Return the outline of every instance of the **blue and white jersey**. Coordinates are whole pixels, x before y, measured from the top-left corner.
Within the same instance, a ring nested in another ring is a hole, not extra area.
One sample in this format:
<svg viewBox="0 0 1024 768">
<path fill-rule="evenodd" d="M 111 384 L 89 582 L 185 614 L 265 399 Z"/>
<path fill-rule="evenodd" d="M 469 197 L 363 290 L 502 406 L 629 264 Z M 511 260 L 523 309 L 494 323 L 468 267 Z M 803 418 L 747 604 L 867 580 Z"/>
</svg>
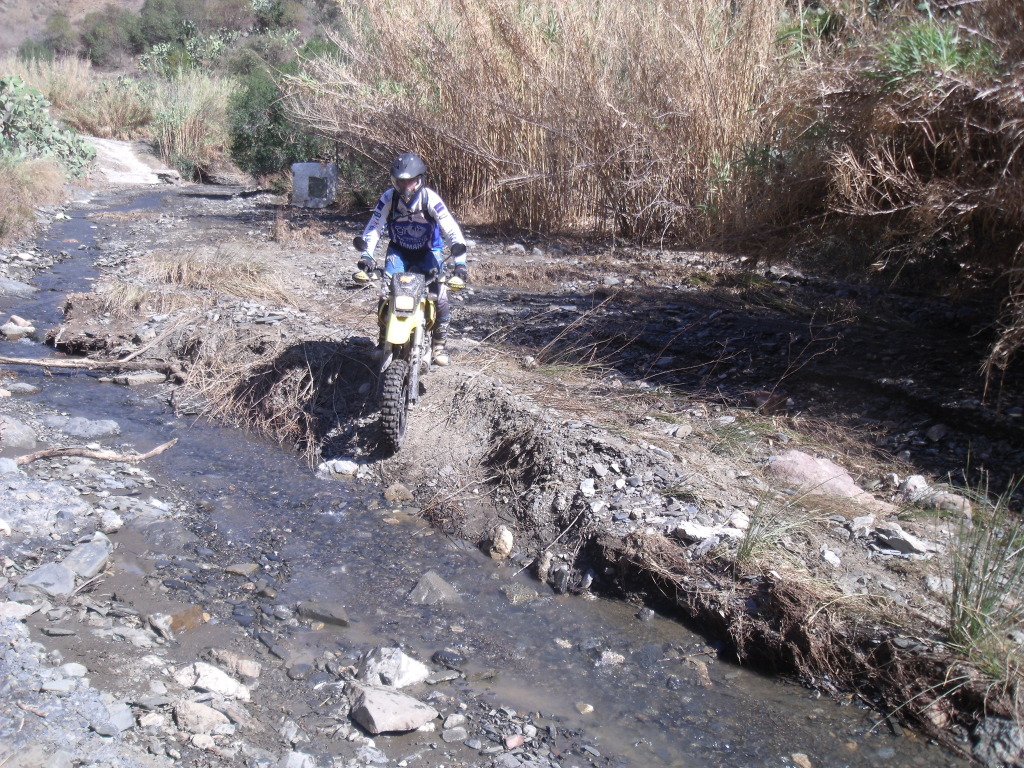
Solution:
<svg viewBox="0 0 1024 768">
<path fill-rule="evenodd" d="M 372 255 L 385 229 L 394 245 L 410 251 L 429 249 L 437 251 L 446 245 L 466 244 L 460 227 L 437 192 L 423 186 L 409 204 L 405 203 L 393 188 L 388 188 L 381 196 L 363 233 L 363 237 L 367 243 L 367 253 Z M 456 259 L 456 263 L 465 263 L 466 257 L 462 255 Z"/>
</svg>

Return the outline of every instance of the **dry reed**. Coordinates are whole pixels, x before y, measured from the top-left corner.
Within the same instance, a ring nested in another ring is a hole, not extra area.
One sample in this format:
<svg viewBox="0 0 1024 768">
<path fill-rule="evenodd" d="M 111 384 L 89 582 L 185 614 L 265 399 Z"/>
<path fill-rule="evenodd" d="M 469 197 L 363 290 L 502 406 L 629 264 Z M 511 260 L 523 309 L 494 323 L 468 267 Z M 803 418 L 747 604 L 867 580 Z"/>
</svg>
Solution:
<svg viewBox="0 0 1024 768">
<path fill-rule="evenodd" d="M 729 180 L 744 145 L 758 135 L 757 109 L 772 96 L 774 67 L 770 67 L 782 0 L 756 0 L 738 5 L 712 0 L 690 3 L 649 0 L 634 4 L 557 1 L 512 5 L 495 0 L 427 1 L 404 7 L 366 5 L 349 11 L 350 40 L 340 41 L 343 57 L 308 61 L 304 75 L 288 80 L 291 108 L 301 120 L 384 165 L 397 150 L 414 149 L 427 157 L 451 203 L 480 218 L 537 232 L 578 229 L 655 237 L 670 234 L 699 238 L 729 219 L 734 201 Z"/>
<path fill-rule="evenodd" d="M 29 159 L 21 161 L 8 158 L 0 158 L 0 242 L 9 242 L 30 234 L 36 222 L 35 210 L 39 207 L 57 203 L 63 198 L 64 176 L 58 163 L 50 158 Z"/>
</svg>

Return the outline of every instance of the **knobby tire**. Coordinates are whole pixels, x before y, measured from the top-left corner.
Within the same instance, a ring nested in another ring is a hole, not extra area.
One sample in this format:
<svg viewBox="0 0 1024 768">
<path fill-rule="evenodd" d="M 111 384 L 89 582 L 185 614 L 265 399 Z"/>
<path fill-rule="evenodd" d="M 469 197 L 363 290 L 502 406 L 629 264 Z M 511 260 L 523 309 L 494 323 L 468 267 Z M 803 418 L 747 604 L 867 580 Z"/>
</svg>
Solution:
<svg viewBox="0 0 1024 768">
<path fill-rule="evenodd" d="M 391 452 L 396 452 L 400 449 L 404 436 L 407 423 L 409 395 L 408 390 L 408 361 L 395 359 L 385 372 L 381 390 L 381 419 L 383 448 Z"/>
</svg>

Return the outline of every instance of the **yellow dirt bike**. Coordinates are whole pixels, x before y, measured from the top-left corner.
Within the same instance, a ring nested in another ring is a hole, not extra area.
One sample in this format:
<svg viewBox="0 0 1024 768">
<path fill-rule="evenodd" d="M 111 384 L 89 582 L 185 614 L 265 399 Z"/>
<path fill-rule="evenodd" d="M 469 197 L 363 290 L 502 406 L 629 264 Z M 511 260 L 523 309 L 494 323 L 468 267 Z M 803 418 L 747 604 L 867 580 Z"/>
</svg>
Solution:
<svg viewBox="0 0 1024 768">
<path fill-rule="evenodd" d="M 382 268 L 376 268 L 371 275 L 359 270 L 352 278 L 363 285 L 375 277 L 381 279 L 378 323 L 382 333 L 378 374 L 378 389 L 380 402 L 382 445 L 389 452 L 398 452 L 405 436 L 409 410 L 420 398 L 419 381 L 429 370 L 431 363 L 431 333 L 436 320 L 436 303 L 442 284 L 453 290 L 461 290 L 466 284 L 456 276 L 448 277 L 433 270 L 426 275 L 412 272 L 395 273 L 388 278 Z M 366 242 L 361 236 L 352 241 L 357 251 L 366 252 Z M 465 246 L 456 243 L 451 249 L 453 259 L 465 252 Z"/>
</svg>

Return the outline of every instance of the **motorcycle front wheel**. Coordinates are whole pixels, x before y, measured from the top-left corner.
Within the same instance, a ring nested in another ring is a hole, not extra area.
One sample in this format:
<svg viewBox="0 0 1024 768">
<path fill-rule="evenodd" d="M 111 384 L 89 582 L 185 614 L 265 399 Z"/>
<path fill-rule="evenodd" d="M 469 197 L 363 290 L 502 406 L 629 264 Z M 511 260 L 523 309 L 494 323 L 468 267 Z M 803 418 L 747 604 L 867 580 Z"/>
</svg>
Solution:
<svg viewBox="0 0 1024 768">
<path fill-rule="evenodd" d="M 396 360 L 385 370 L 381 390 L 381 422 L 383 447 L 390 452 L 396 452 L 400 449 L 405 433 L 407 422 L 409 398 L 409 363 L 405 360 Z"/>
</svg>

